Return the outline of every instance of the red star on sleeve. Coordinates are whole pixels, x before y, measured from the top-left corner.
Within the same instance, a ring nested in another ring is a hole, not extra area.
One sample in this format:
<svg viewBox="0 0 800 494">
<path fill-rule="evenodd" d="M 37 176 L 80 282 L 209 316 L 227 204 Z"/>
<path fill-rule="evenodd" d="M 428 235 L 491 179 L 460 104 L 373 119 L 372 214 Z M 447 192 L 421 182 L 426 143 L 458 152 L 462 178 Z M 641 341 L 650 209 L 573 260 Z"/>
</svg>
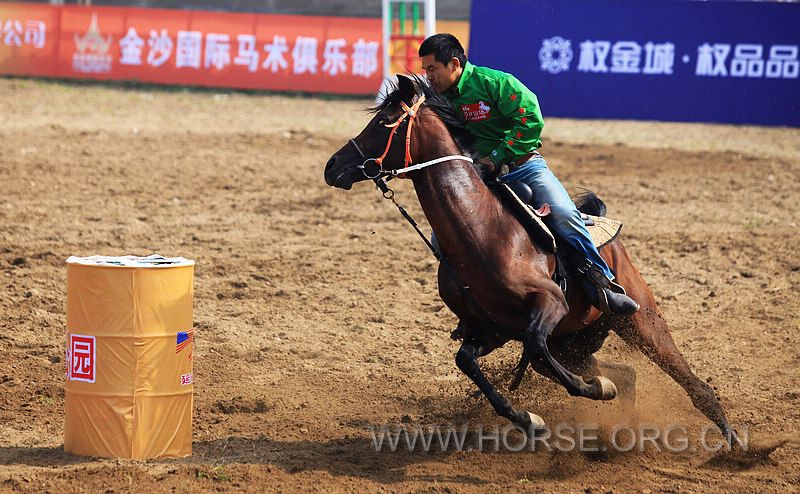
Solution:
<svg viewBox="0 0 800 494">
<path fill-rule="evenodd" d="M 508 146 L 513 146 L 514 142 L 513 140 L 508 140 Z"/>
<path fill-rule="evenodd" d="M 519 108 L 518 111 L 520 114 L 524 114 L 526 110 L 524 109 L 526 108 Z"/>
<path fill-rule="evenodd" d="M 512 94 L 511 93 L 510 98 L 511 101 L 515 101 L 517 99 L 517 95 L 516 94 Z"/>
<path fill-rule="evenodd" d="M 522 124 L 526 124 L 527 120 L 527 117 L 523 117 L 522 116 L 521 121 Z"/>
<path fill-rule="evenodd" d="M 521 132 L 517 132 L 516 134 L 516 138 L 520 138 L 522 137 L 522 133 Z"/>
</svg>

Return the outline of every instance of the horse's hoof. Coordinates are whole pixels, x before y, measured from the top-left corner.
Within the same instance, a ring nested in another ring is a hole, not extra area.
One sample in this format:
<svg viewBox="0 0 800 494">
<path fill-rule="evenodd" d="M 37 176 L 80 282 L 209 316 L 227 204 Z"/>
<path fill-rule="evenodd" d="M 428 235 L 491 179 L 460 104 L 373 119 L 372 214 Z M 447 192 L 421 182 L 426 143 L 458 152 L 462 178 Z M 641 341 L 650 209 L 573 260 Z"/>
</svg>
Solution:
<svg viewBox="0 0 800 494">
<path fill-rule="evenodd" d="M 514 422 L 516 426 L 532 435 L 536 434 L 537 431 L 545 430 L 546 426 L 545 422 L 539 415 L 526 411 L 519 411 L 516 415 Z"/>
<path fill-rule="evenodd" d="M 526 412 L 530 420 L 530 424 L 529 427 L 533 430 L 540 430 L 545 429 L 545 421 L 538 415 L 530 412 Z"/>
<path fill-rule="evenodd" d="M 596 394 L 595 399 L 606 401 L 614 399 L 617 393 L 616 385 L 609 379 L 603 376 L 595 376 L 588 381 L 588 384 L 592 385 L 595 390 L 600 392 Z"/>
</svg>

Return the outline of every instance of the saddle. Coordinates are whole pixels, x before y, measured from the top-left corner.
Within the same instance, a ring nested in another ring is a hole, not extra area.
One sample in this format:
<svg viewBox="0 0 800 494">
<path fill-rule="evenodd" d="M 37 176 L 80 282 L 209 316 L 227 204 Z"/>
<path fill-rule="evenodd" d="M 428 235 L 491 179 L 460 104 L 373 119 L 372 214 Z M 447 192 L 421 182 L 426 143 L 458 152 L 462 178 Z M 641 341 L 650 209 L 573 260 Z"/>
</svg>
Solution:
<svg viewBox="0 0 800 494">
<path fill-rule="evenodd" d="M 556 255 L 556 268 L 552 279 L 559 285 L 566 296 L 569 284 L 569 279 L 576 275 L 575 269 L 586 261 L 582 259 L 577 259 L 570 252 L 571 250 L 562 239 L 556 237 L 545 223 L 550 212 L 549 207 L 546 203 L 538 209 L 533 206 L 534 200 L 532 189 L 524 182 L 514 182 L 507 184 L 497 180 L 486 183 L 489 187 L 526 230 L 533 241 L 548 253 Z M 618 236 L 623 224 L 621 221 L 611 219 L 600 216 L 589 215 L 581 211 L 581 215 L 594 244 L 599 249 L 612 241 Z"/>
</svg>

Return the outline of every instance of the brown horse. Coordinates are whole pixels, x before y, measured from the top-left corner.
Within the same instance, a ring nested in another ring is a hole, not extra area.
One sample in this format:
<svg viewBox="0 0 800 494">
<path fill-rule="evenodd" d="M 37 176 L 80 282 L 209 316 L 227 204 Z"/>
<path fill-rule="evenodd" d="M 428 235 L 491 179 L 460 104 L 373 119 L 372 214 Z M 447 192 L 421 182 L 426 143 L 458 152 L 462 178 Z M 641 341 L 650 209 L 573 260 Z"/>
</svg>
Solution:
<svg viewBox="0 0 800 494">
<path fill-rule="evenodd" d="M 475 166 L 461 156 L 409 172 L 423 210 L 439 242 L 442 253 L 469 294 L 440 266 L 438 278 L 440 295 L 449 308 L 459 317 L 464 340 L 455 357 L 456 364 L 478 387 L 498 414 L 529 431 L 544 425 L 539 416 L 513 408 L 509 400 L 501 396 L 480 370 L 478 359 L 511 340 L 523 341 L 525 368 L 529 362 L 536 371 L 562 384 L 569 394 L 597 400 L 611 400 L 617 392 L 614 384 L 601 374 L 593 354 L 600 349 L 610 329 L 643 352 L 684 388 L 696 407 L 717 426 L 731 445 L 740 442 L 712 388 L 696 376 L 677 348 L 649 287 L 632 263 L 619 237 L 599 251 L 628 293 L 642 308 L 631 316 L 605 315 L 592 306 L 581 290 L 570 290 L 569 301 L 552 278 L 556 259 L 534 243 L 523 226 L 511 215 L 485 184 Z M 375 111 L 375 115 L 363 131 L 334 154 L 327 163 L 324 175 L 328 185 L 350 190 L 353 183 L 370 177 L 406 166 L 413 156 L 416 162 L 463 154 L 465 130 L 447 100 L 436 94 L 420 80 L 399 76 L 399 86 Z M 580 205 L 582 212 L 602 213 L 604 209 L 591 208 L 591 201 Z M 406 129 L 409 140 L 391 139 L 397 129 Z"/>
</svg>

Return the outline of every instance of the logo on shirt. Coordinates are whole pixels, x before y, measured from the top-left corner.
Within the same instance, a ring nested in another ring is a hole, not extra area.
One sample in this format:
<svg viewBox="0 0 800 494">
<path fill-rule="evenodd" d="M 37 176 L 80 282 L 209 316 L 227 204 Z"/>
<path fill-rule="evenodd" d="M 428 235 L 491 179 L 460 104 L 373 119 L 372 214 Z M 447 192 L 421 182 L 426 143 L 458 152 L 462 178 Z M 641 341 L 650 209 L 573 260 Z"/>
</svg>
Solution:
<svg viewBox="0 0 800 494">
<path fill-rule="evenodd" d="M 462 105 L 462 112 L 466 121 L 480 121 L 489 119 L 491 108 L 482 100 L 474 104 Z"/>
</svg>

